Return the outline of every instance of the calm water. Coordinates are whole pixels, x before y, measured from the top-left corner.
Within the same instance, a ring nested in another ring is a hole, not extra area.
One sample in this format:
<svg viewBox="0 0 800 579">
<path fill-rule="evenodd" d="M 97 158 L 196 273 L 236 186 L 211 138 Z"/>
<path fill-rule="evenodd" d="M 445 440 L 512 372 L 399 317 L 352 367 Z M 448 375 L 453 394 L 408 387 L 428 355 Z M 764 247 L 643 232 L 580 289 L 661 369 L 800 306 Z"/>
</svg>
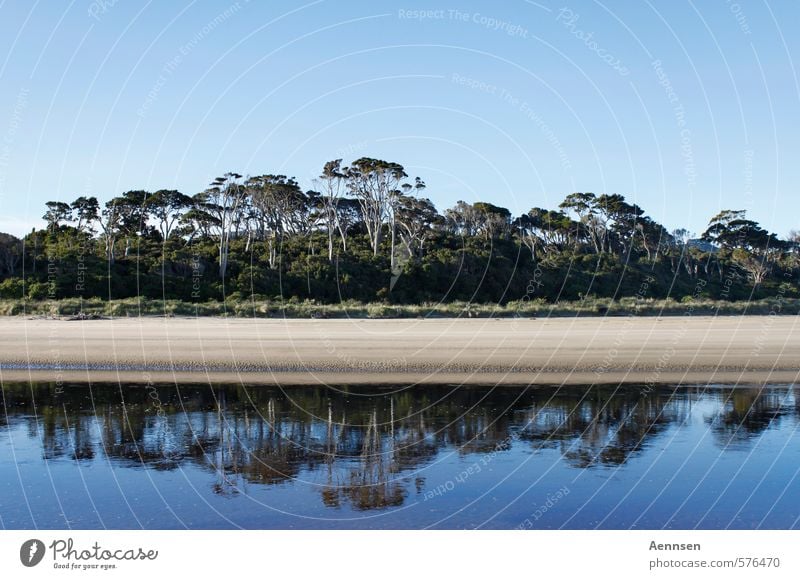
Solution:
<svg viewBox="0 0 800 579">
<path fill-rule="evenodd" d="M 800 438 L 797 431 L 800 401 L 793 388 L 660 388 L 644 393 L 642 388 L 482 388 L 478 387 L 356 388 L 351 392 L 320 387 L 287 388 L 196 385 L 159 388 L 115 385 L 71 386 L 4 384 L 0 424 L 0 525 L 5 528 L 570 528 L 791 528 L 800 526 Z"/>
</svg>

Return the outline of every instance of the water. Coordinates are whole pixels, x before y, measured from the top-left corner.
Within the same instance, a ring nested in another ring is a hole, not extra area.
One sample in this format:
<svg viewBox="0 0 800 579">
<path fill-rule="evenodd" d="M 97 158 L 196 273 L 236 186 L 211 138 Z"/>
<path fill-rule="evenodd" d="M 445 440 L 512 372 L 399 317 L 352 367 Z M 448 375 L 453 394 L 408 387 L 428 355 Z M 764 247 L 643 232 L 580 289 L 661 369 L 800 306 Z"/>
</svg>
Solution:
<svg viewBox="0 0 800 579">
<path fill-rule="evenodd" d="M 12 529 L 49 528 L 142 528 L 165 529 L 268 528 L 543 528 L 550 529 L 759 528 L 786 529 L 800 526 L 800 448 L 797 431 L 800 403 L 793 387 L 601 388 L 450 387 L 354 388 L 350 391 L 321 387 L 153 386 L 117 385 L 72 386 L 4 384 L 0 422 L 0 527 Z"/>
</svg>

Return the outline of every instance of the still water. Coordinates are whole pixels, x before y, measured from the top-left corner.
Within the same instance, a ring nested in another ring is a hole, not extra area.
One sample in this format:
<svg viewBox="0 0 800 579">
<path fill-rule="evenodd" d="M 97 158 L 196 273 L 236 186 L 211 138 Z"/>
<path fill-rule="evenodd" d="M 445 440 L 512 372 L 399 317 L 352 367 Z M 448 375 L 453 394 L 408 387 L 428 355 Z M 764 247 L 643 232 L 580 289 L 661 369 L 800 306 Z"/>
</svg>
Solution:
<svg viewBox="0 0 800 579">
<path fill-rule="evenodd" d="M 148 387 L 116 384 L 85 386 L 4 384 L 0 422 L 0 527 L 11 529 L 50 528 L 98 529 L 335 528 L 438 528 L 653 529 L 796 528 L 800 515 L 800 402 L 793 388 L 645 387 L 370 387 L 366 388 L 197 386 Z"/>
</svg>

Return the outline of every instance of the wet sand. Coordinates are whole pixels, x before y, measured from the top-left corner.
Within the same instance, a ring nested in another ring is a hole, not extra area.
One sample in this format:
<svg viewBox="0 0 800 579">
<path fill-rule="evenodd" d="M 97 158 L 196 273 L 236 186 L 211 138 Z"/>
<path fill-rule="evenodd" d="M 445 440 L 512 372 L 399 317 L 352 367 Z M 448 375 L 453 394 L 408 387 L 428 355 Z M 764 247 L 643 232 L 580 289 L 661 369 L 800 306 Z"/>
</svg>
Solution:
<svg viewBox="0 0 800 579">
<path fill-rule="evenodd" d="M 8 318 L 0 319 L 0 379 L 6 382 L 19 381 L 161 383 L 332 384 L 368 384 L 460 383 L 469 384 L 735 384 L 794 383 L 800 374 L 800 328 L 795 317 L 744 316 L 740 317 L 628 317 L 606 318 L 351 320 L 256 320 L 205 318 L 153 318 L 79 321 Z"/>
</svg>

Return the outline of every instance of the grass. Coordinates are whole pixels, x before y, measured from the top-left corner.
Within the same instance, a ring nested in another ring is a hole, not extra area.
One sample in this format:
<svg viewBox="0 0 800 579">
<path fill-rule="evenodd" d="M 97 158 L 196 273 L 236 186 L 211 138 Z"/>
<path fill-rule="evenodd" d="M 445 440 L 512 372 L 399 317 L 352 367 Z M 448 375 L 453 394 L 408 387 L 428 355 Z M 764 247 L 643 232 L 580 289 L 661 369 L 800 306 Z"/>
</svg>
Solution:
<svg viewBox="0 0 800 579">
<path fill-rule="evenodd" d="M 443 304 L 397 305 L 386 303 L 365 303 L 350 301 L 333 304 L 322 304 L 311 301 L 228 300 L 193 303 L 174 300 L 132 299 L 110 300 L 69 298 L 60 300 L 0 300 L 0 315 L 7 316 L 20 315 L 50 317 L 70 317 L 77 316 L 100 317 L 179 316 L 207 316 L 249 318 L 366 318 L 379 319 L 433 317 L 573 317 L 642 315 L 640 316 L 717 315 L 797 315 L 800 311 L 800 298 L 769 298 L 751 302 L 741 301 L 736 302 L 701 299 L 676 301 L 668 298 L 663 300 L 630 297 L 613 300 L 606 298 L 590 298 L 580 301 L 551 304 L 536 300 L 506 303 L 502 305 L 455 302 Z"/>
</svg>

